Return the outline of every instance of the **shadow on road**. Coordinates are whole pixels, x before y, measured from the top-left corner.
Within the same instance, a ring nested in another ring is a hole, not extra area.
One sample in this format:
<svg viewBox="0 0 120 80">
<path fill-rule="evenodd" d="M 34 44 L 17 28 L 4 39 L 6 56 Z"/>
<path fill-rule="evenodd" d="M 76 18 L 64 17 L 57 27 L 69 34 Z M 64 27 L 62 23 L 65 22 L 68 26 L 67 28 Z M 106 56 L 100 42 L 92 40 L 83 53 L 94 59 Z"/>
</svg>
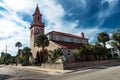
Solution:
<svg viewBox="0 0 120 80">
<path fill-rule="evenodd" d="M 120 62 L 116 62 L 118 63 L 113 63 L 100 65 L 92 66 L 85 67 L 70 69 L 73 70 L 72 72 L 80 71 L 90 69 L 94 69 L 92 70 L 97 69 L 105 69 L 116 66 L 120 66 Z"/>
<path fill-rule="evenodd" d="M 13 77 L 13 76 L 2 74 L 0 74 L 0 80 L 6 80 Z"/>
<path fill-rule="evenodd" d="M 14 77 L 9 75 L 1 74 L 0 75 L 0 80 L 8 80 L 12 78 L 14 79 Z M 19 80 L 46 80 L 44 79 L 16 79 Z"/>
</svg>

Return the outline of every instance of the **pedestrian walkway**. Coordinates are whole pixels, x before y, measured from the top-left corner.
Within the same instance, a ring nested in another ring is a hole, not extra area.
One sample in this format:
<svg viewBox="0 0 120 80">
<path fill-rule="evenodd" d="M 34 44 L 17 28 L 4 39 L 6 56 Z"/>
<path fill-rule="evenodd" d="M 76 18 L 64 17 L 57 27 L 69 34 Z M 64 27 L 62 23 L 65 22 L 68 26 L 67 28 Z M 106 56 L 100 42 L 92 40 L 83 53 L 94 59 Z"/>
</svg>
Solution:
<svg viewBox="0 0 120 80">
<path fill-rule="evenodd" d="M 57 75 L 69 73 L 80 71 L 82 71 L 90 69 L 100 69 L 109 67 L 113 66 L 117 66 L 120 65 L 120 62 L 115 62 L 117 63 L 112 63 L 100 65 L 91 66 L 79 68 L 78 69 L 66 70 L 52 69 L 46 68 L 42 68 L 39 66 L 18 66 L 20 65 L 16 66 L 14 64 L 14 67 L 18 68 L 27 69 L 34 70 L 38 71 L 45 72 L 52 75 Z M 13 66 L 13 65 L 12 64 L 12 66 Z"/>
<path fill-rule="evenodd" d="M 17 68 L 30 69 L 39 71 L 46 72 L 52 75 L 56 75 L 68 73 L 75 71 L 73 70 L 64 70 L 54 69 L 42 68 L 38 66 L 13 66 Z"/>
</svg>

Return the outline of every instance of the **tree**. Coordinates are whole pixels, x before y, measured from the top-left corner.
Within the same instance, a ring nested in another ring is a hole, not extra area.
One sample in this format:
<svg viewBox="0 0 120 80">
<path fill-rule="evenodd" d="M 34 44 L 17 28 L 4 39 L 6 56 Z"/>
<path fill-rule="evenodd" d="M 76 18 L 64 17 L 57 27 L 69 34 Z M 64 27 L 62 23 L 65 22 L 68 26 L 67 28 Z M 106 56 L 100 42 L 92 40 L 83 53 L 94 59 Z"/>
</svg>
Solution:
<svg viewBox="0 0 120 80">
<path fill-rule="evenodd" d="M 35 41 L 35 43 L 37 47 L 41 47 L 42 49 L 43 54 L 45 50 L 45 47 L 49 46 L 49 41 L 46 35 L 42 34 L 40 34 Z"/>
<path fill-rule="evenodd" d="M 15 47 L 18 47 L 18 52 L 19 50 L 19 48 L 22 47 L 21 41 L 20 43 L 19 41 L 15 43 Z"/>
<path fill-rule="evenodd" d="M 23 59 L 22 61 L 23 50 L 21 49 L 19 49 L 17 55 L 16 56 L 16 60 L 20 63 L 22 63 Z"/>
<path fill-rule="evenodd" d="M 106 33 L 104 32 L 100 32 L 102 33 L 99 33 L 97 38 L 99 42 L 102 42 L 105 48 L 106 42 L 110 40 L 109 37 L 110 36 Z"/>
<path fill-rule="evenodd" d="M 111 43 L 113 47 L 118 49 L 119 51 L 120 49 L 120 29 L 116 30 L 116 31 L 112 33 L 112 39 L 113 41 Z"/>
<path fill-rule="evenodd" d="M 32 57 L 31 49 L 28 47 L 24 47 L 23 50 L 23 54 L 21 55 L 28 57 L 28 59 L 31 55 Z"/>
<path fill-rule="evenodd" d="M 120 45 L 117 44 L 120 44 L 116 41 L 111 41 L 110 44 L 113 48 L 114 47 L 115 50 L 119 49 L 120 51 Z"/>
<path fill-rule="evenodd" d="M 18 54 L 16 56 L 17 61 L 20 61 L 18 62 L 23 64 L 21 65 L 29 65 L 30 59 L 30 57 L 33 58 L 32 56 L 31 49 L 28 47 L 24 47 L 23 49 L 19 49 L 18 52 Z"/>
<path fill-rule="evenodd" d="M 31 49 L 28 47 L 24 47 L 22 52 L 24 53 L 22 53 L 23 63 L 21 64 L 25 65 L 29 65 L 29 61 L 30 57 L 32 57 Z"/>
<path fill-rule="evenodd" d="M 75 49 L 74 52 L 75 57 L 75 61 L 86 61 L 95 60 L 106 59 L 107 57 L 107 49 L 101 45 L 100 44 L 96 44 L 94 45 L 89 45 L 83 46 L 79 49 Z M 102 52 L 101 53 L 101 51 L 102 51 Z"/>
<path fill-rule="evenodd" d="M 35 46 L 40 47 L 43 49 L 39 51 L 41 52 L 39 53 L 38 53 L 40 60 L 39 58 L 40 62 L 41 63 L 45 62 L 43 61 L 45 56 L 44 55 L 46 54 L 45 49 L 45 47 L 49 46 L 49 41 L 47 36 L 43 34 L 39 34 L 35 41 Z M 39 62 L 39 61 L 38 60 L 38 62 Z"/>
<path fill-rule="evenodd" d="M 116 31 L 112 33 L 112 39 L 116 41 L 120 44 L 120 29 L 116 30 Z"/>
<path fill-rule="evenodd" d="M 11 55 L 7 53 L 2 52 L 1 61 L 1 63 L 5 64 L 9 64 L 11 59 Z"/>
<path fill-rule="evenodd" d="M 4 56 L 4 52 L 1 52 L 1 57 Z"/>
<path fill-rule="evenodd" d="M 80 52 L 81 60 L 92 60 L 92 55 L 93 57 L 92 52 L 92 50 L 91 45 L 85 45 L 87 46 L 83 46 L 80 48 Z"/>
<path fill-rule="evenodd" d="M 49 61 L 49 62 L 54 63 L 62 56 L 63 56 L 63 53 L 61 49 L 59 48 L 56 49 L 52 51 L 49 51 L 48 56 L 50 60 Z"/>
<path fill-rule="evenodd" d="M 16 63 L 16 57 L 15 56 L 11 56 L 11 61 L 10 59 L 11 63 Z"/>
<path fill-rule="evenodd" d="M 15 47 L 18 47 L 18 52 L 19 50 L 19 48 L 22 47 L 21 41 L 20 43 L 19 41 L 15 43 Z M 16 66 L 18 61 L 18 59 L 16 62 Z"/>
<path fill-rule="evenodd" d="M 99 59 L 104 58 L 104 60 L 107 56 L 107 49 L 101 45 L 97 43 L 95 45 L 94 44 L 92 48 L 94 55 L 95 59 Z M 101 51 L 102 51 L 102 52 L 101 53 Z"/>
<path fill-rule="evenodd" d="M 73 49 L 74 57 L 75 61 L 80 61 L 81 60 L 80 49 L 75 49 L 74 51 Z"/>
<path fill-rule="evenodd" d="M 72 52 L 74 52 L 75 60 L 76 61 L 83 61 L 92 60 L 93 57 L 92 52 L 91 45 L 85 45 L 87 46 L 83 46 L 79 49 L 76 49 Z"/>
</svg>

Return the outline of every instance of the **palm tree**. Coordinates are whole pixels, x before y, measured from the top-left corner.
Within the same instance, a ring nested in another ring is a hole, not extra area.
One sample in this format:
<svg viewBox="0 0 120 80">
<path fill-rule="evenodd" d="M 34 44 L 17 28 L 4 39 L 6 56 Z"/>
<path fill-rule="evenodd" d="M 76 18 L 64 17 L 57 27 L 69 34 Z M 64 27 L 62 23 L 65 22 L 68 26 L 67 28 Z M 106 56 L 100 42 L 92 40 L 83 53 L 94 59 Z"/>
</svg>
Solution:
<svg viewBox="0 0 120 80">
<path fill-rule="evenodd" d="M 22 47 L 21 41 L 20 43 L 19 41 L 15 43 L 15 47 L 18 47 L 18 53 L 17 56 L 19 53 L 19 48 Z M 16 64 L 17 66 L 18 58 L 17 60 Z"/>
<path fill-rule="evenodd" d="M 37 47 L 41 47 L 42 49 L 43 54 L 44 53 L 45 47 L 49 46 L 49 41 L 47 36 L 43 34 L 40 34 L 35 41 L 35 43 Z"/>
<path fill-rule="evenodd" d="M 15 47 L 18 47 L 18 52 L 19 50 L 19 48 L 22 47 L 21 41 L 20 43 L 19 41 L 15 43 Z"/>
<path fill-rule="evenodd" d="M 97 38 L 99 42 L 102 42 L 105 48 L 106 42 L 110 40 L 109 37 L 110 36 L 106 33 L 104 32 L 100 32 L 102 33 L 99 33 Z"/>
<path fill-rule="evenodd" d="M 16 56 L 17 62 L 18 60 L 21 64 L 22 60 L 23 50 L 21 49 L 19 49 L 17 54 Z"/>
<path fill-rule="evenodd" d="M 47 36 L 43 34 L 42 34 L 38 35 L 38 36 L 35 41 L 35 46 L 40 47 L 43 49 L 39 51 L 41 52 L 40 53 L 36 55 L 41 55 L 39 56 L 40 60 L 40 63 L 43 63 L 44 61 L 45 55 L 44 57 L 45 54 L 43 53 L 47 53 L 45 51 L 45 47 L 49 46 L 49 41 Z"/>
</svg>

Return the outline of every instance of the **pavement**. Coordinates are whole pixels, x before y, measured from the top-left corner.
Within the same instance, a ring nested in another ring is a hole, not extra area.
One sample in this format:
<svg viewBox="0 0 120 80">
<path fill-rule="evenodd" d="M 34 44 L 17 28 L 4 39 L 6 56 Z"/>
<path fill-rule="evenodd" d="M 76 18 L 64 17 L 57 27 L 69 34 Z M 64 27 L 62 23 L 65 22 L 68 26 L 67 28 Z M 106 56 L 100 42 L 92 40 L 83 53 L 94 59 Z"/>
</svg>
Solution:
<svg viewBox="0 0 120 80">
<path fill-rule="evenodd" d="M 69 73 L 74 72 L 74 70 L 64 70 L 54 69 L 42 68 L 38 66 L 13 66 L 12 64 L 13 67 L 25 69 L 30 69 L 43 72 L 46 72 L 52 75 L 57 75 Z M 11 66 L 11 65 L 10 64 L 10 66 Z"/>
<path fill-rule="evenodd" d="M 113 63 L 115 64 L 111 63 L 113 64 L 99 65 L 88 67 L 82 68 L 71 70 L 60 70 L 52 69 L 40 68 L 40 66 L 21 66 L 10 65 L 6 66 L 6 65 L 1 66 L 0 64 L 0 80 L 120 80 L 120 63 Z"/>
<path fill-rule="evenodd" d="M 42 68 L 38 66 L 25 66 L 17 65 L 19 66 L 12 65 L 13 66 L 17 68 L 28 69 L 34 70 L 38 71 L 45 72 L 52 75 L 57 75 L 69 73 L 80 71 L 83 71 L 89 69 L 102 68 L 106 68 L 111 66 L 120 65 L 120 62 L 116 62 L 118 63 L 112 63 L 104 65 L 100 65 L 92 66 L 81 68 L 69 70 L 64 70 L 56 69 Z M 10 65 L 10 66 L 11 66 L 11 65 Z"/>
</svg>

